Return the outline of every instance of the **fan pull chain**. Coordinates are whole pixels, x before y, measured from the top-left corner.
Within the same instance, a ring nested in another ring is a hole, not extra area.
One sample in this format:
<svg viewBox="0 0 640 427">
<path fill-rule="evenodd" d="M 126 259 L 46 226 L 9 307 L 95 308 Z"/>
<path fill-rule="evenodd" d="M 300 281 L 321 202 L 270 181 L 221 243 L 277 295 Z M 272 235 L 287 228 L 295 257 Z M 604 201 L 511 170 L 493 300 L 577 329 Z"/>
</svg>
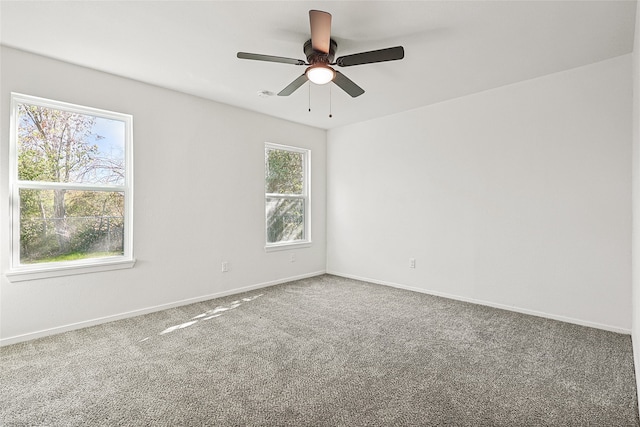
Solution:
<svg viewBox="0 0 640 427">
<path fill-rule="evenodd" d="M 309 80 L 308 85 L 308 111 L 311 112 L 311 104 L 310 106 L 311 98 L 311 83 Z"/>
<path fill-rule="evenodd" d="M 331 89 L 332 85 L 330 83 L 329 86 L 329 118 L 332 118 L 332 93 Z"/>
</svg>

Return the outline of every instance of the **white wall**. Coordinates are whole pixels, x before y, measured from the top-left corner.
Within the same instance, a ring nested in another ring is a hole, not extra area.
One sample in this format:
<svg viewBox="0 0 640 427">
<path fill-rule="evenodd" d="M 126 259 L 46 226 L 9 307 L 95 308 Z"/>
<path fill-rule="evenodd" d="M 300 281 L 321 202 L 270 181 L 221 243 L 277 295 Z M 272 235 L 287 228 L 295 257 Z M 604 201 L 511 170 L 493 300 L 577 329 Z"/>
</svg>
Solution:
<svg viewBox="0 0 640 427">
<path fill-rule="evenodd" d="M 328 131 L 327 210 L 328 272 L 503 307 L 627 333 L 631 328 L 631 197 L 631 54 L 614 59 L 375 120 Z M 416 269 L 409 269 L 409 257 L 416 258 Z"/>
<path fill-rule="evenodd" d="M 8 168 L 8 109 L 11 91 L 131 114 L 134 118 L 135 181 L 134 249 L 137 263 L 133 269 L 16 283 L 9 283 L 4 275 L 0 278 L 0 336 L 5 344 L 146 310 L 174 303 L 324 272 L 326 264 L 325 224 L 326 160 L 326 132 L 156 87 L 3 47 L 1 53 L 2 70 L 0 103 L 3 107 L 0 140 L 0 165 L 3 172 Z M 305 147 L 312 149 L 312 233 L 314 242 L 312 248 L 296 249 L 296 263 L 289 262 L 289 251 L 264 253 L 264 141 Z M 4 273 L 8 267 L 8 177 L 2 172 L 0 183 L 0 267 Z M 231 272 L 220 273 L 221 260 L 230 262 Z"/>
<path fill-rule="evenodd" d="M 636 380 L 638 383 L 637 389 L 640 390 L 640 7 L 636 7 L 636 15 L 634 45 L 632 73 L 633 79 L 633 156 L 632 160 L 633 178 L 632 186 L 633 198 L 633 237 L 632 252 L 633 314 L 632 337 L 634 352 L 634 359 L 636 370 Z"/>
</svg>

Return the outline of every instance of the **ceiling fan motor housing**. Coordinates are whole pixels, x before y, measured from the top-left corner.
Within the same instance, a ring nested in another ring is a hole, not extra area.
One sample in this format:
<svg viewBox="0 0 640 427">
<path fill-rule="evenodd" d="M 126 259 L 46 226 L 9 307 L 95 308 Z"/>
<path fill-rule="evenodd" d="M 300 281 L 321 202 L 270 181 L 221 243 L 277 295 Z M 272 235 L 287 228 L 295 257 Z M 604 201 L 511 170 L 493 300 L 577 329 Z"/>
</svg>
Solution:
<svg viewBox="0 0 640 427">
<path fill-rule="evenodd" d="M 330 48 L 328 53 L 321 52 L 313 49 L 311 39 L 304 44 L 303 50 L 306 56 L 308 64 L 312 65 L 317 64 L 329 64 L 333 63 L 337 47 L 337 43 L 332 39 L 330 41 Z"/>
</svg>

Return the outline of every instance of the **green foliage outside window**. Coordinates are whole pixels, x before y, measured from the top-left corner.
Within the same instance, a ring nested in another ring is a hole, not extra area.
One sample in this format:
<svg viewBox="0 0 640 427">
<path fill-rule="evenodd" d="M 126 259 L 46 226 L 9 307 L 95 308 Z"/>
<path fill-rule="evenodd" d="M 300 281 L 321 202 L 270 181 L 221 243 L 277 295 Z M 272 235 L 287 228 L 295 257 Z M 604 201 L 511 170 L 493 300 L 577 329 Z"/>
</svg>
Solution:
<svg viewBox="0 0 640 427">
<path fill-rule="evenodd" d="M 302 153 L 276 149 L 267 149 L 267 153 L 265 161 L 266 165 L 266 193 L 291 194 L 302 194 L 304 183 L 304 156 Z"/>
<path fill-rule="evenodd" d="M 98 257 L 123 254 L 124 238 L 124 193 L 111 190 L 99 190 L 101 185 L 124 185 L 124 123 L 104 118 L 34 105 L 18 104 L 17 124 L 18 179 L 21 183 L 19 192 L 20 212 L 20 262 L 24 264 L 59 260 Z M 96 188 L 86 191 L 63 186 L 52 188 L 34 188 L 48 183 L 58 183 L 85 184 Z M 100 135 L 100 128 L 108 135 Z"/>
<path fill-rule="evenodd" d="M 265 158 L 265 179 L 267 230 L 267 243 L 278 243 L 305 240 L 305 201 L 304 197 L 305 185 L 305 153 L 267 147 Z"/>
</svg>

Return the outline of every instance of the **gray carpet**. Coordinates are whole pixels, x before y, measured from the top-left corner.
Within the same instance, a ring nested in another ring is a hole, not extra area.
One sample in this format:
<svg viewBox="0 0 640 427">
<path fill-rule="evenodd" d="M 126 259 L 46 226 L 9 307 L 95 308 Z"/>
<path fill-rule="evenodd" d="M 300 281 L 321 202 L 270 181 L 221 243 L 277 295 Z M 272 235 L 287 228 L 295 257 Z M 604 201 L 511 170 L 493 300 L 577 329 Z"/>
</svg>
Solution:
<svg viewBox="0 0 640 427">
<path fill-rule="evenodd" d="M 638 416 L 630 336 L 603 331 L 332 276 L 326 275 L 8 346 L 0 350 L 1 385 L 0 420 L 3 426 L 157 425 L 220 426 L 393 426 L 638 426 Z"/>
</svg>

